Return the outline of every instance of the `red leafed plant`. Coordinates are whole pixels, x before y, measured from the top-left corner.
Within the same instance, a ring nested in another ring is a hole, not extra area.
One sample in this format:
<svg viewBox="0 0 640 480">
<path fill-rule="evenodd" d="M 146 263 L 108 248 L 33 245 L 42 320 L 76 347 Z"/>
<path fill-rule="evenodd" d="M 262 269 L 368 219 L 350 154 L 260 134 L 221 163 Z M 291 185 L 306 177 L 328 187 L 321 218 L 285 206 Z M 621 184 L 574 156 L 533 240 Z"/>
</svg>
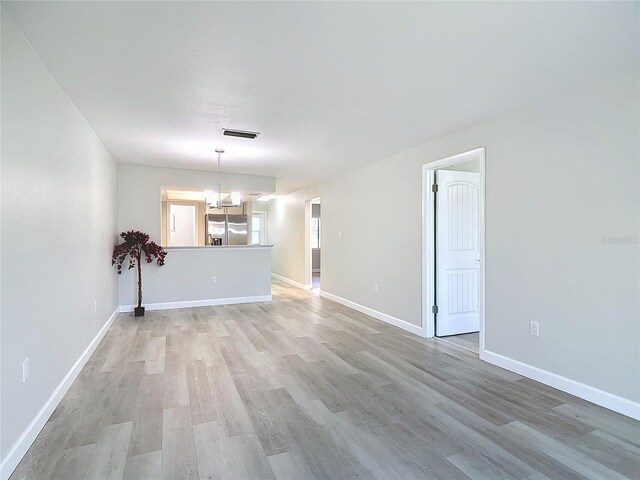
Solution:
<svg viewBox="0 0 640 480">
<path fill-rule="evenodd" d="M 120 234 L 124 241 L 123 243 L 114 245 L 112 257 L 112 265 L 116 265 L 118 273 L 121 275 L 123 264 L 128 256 L 129 262 L 128 270 L 137 267 L 138 281 L 138 305 L 136 311 L 136 316 L 144 315 L 144 310 L 142 307 L 142 291 L 141 264 L 143 259 L 150 264 L 155 258 L 158 266 L 164 265 L 165 261 L 166 251 L 160 246 L 154 242 L 149 240 L 149 235 L 139 231 L 128 231 Z"/>
</svg>

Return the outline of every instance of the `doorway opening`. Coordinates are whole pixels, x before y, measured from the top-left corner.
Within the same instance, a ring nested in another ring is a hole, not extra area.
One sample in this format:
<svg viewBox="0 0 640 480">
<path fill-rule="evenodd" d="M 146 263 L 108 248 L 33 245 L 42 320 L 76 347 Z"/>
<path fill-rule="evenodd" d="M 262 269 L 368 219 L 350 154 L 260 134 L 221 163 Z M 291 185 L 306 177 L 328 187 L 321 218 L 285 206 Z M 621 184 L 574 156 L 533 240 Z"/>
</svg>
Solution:
<svg viewBox="0 0 640 480">
<path fill-rule="evenodd" d="M 261 211 L 253 210 L 252 214 L 251 231 L 251 245 L 263 245 L 267 244 L 267 211 Z"/>
<path fill-rule="evenodd" d="M 310 202 L 309 243 L 309 259 L 310 263 L 309 267 L 311 290 L 319 294 L 321 283 L 321 232 L 322 228 L 321 211 L 321 198 L 315 198 Z"/>
<path fill-rule="evenodd" d="M 436 337 L 483 356 L 485 341 L 485 320 L 484 316 L 485 296 L 485 244 L 484 240 L 485 224 L 485 148 L 480 148 L 440 160 L 423 166 L 423 332 L 426 337 Z"/>
<path fill-rule="evenodd" d="M 168 246 L 192 246 L 197 244 L 197 222 L 196 218 L 197 210 L 197 204 L 175 203 L 168 203 Z"/>
</svg>

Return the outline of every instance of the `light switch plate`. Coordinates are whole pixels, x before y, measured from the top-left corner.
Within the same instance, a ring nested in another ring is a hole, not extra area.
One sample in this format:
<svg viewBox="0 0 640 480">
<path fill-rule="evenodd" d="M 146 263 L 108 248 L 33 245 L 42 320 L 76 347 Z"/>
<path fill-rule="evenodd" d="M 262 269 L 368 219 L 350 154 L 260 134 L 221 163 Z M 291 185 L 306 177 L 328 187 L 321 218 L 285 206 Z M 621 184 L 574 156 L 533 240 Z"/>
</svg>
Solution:
<svg viewBox="0 0 640 480">
<path fill-rule="evenodd" d="M 539 336 L 539 322 L 535 321 L 531 321 L 530 324 L 530 334 L 534 336 Z"/>
<path fill-rule="evenodd" d="M 30 372 L 29 373 L 30 367 L 29 362 L 29 358 L 27 357 L 23 362 L 22 368 L 23 366 L 22 379 L 23 383 L 24 383 L 28 380 Z"/>
</svg>

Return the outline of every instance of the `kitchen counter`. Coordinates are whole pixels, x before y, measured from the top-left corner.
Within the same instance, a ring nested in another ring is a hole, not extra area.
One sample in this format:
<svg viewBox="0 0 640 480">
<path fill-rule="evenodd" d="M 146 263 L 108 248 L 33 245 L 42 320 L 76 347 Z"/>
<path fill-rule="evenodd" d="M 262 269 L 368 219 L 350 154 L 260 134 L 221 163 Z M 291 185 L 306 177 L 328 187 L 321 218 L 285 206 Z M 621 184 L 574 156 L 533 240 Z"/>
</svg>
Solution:
<svg viewBox="0 0 640 480">
<path fill-rule="evenodd" d="M 155 262 L 143 264 L 143 305 L 149 310 L 156 310 L 241 303 L 263 302 L 271 300 L 271 245 L 232 245 L 230 246 L 208 246 L 166 247 L 167 254 L 164 266 L 157 266 Z M 120 301 L 121 311 L 132 311 L 136 298 L 136 280 L 135 269 L 129 271 L 125 269 L 119 279 Z"/>
<path fill-rule="evenodd" d="M 166 251 L 179 250 L 191 250 L 214 249 L 253 249 L 270 248 L 274 245 L 261 244 L 263 245 L 238 245 L 206 246 L 179 246 L 163 247 Z"/>
</svg>

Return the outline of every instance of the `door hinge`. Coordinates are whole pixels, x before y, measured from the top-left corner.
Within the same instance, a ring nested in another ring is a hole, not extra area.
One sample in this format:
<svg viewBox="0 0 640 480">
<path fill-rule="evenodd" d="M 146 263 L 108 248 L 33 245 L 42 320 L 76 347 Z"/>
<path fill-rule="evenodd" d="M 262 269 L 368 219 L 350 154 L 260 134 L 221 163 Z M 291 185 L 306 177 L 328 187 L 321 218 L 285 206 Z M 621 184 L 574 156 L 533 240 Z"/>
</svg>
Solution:
<svg viewBox="0 0 640 480">
<path fill-rule="evenodd" d="M 436 305 L 432 306 L 432 313 L 437 314 L 438 312 L 438 306 L 434 306 Z"/>
<path fill-rule="evenodd" d="M 432 187 L 432 191 L 433 193 L 437 193 L 438 191 L 438 186 L 437 184 L 433 184 Z"/>
</svg>

